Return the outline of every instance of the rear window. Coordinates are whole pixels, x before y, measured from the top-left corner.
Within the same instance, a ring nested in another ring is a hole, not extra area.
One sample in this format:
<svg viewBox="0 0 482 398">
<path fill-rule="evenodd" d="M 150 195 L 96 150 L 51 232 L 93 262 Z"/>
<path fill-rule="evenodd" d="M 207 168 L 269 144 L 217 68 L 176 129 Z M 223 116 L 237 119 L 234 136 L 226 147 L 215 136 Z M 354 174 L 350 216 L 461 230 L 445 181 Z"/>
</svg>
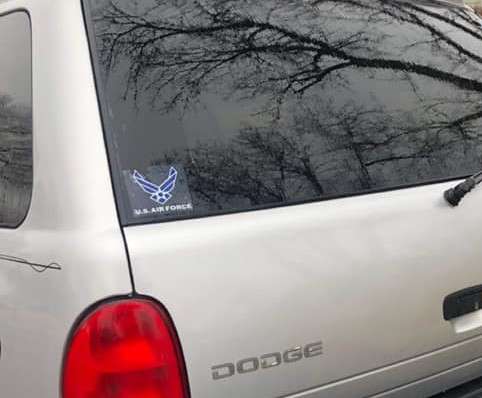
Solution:
<svg viewBox="0 0 482 398">
<path fill-rule="evenodd" d="M 218 214 L 306 202 L 440 181 L 468 175 L 482 168 L 482 22 L 470 9 L 435 1 L 355 0 L 202 0 L 85 0 L 114 180 L 124 223 L 130 224 Z"/>
</svg>

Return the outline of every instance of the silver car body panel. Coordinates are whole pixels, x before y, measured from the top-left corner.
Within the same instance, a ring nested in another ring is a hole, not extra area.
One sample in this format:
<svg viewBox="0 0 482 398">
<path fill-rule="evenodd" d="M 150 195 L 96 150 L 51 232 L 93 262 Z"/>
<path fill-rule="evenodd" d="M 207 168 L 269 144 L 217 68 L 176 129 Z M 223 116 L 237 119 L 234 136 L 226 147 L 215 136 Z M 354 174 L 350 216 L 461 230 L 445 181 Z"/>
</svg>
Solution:
<svg viewBox="0 0 482 398">
<path fill-rule="evenodd" d="M 174 319 L 182 344 L 193 398 L 257 397 L 343 398 L 369 396 L 386 397 L 422 397 L 476 377 L 482 370 L 481 322 L 476 316 L 457 320 L 452 324 L 442 319 L 442 301 L 447 294 L 482 282 L 481 190 L 466 198 L 463 206 L 455 210 L 446 207 L 441 194 L 452 183 L 428 186 L 305 205 L 194 220 L 124 228 L 137 291 L 162 301 Z M 0 15 L 16 10 L 26 10 L 31 16 L 33 35 L 34 185 L 30 213 L 18 230 L 0 229 L 0 253 L 43 264 L 56 263 L 62 267 L 39 274 L 27 266 L 0 260 L 0 395 L 11 398 L 59 398 L 63 351 L 73 324 L 87 307 L 105 298 L 132 293 L 126 248 L 115 207 L 81 5 L 79 0 L 0 0 Z M 319 357 L 213 382 L 211 366 L 306 344 L 322 339 L 325 353 Z"/>
<path fill-rule="evenodd" d="M 64 346 L 71 328 L 79 315 L 90 305 L 109 296 L 132 292 L 125 249 L 114 203 L 84 24 L 80 1 L 16 0 L 0 3 L 0 15 L 16 10 L 25 10 L 30 14 L 33 34 L 34 185 L 32 202 L 28 217 L 17 230 L 0 229 L 0 254 L 22 258 L 39 264 L 59 263 L 61 271 L 51 270 L 38 274 L 28 266 L 0 260 L 0 341 L 2 347 L 0 361 L 0 397 L 23 398 L 27 397 L 50 398 L 58 397 Z"/>
<path fill-rule="evenodd" d="M 443 320 L 442 303 L 445 295 L 482 281 L 480 262 L 482 251 L 480 228 L 482 216 L 478 210 L 482 192 L 476 192 L 457 210 L 449 209 L 440 194 L 452 184 L 433 185 L 365 196 L 257 212 L 154 225 L 125 228 L 137 289 L 140 293 L 154 296 L 166 305 L 176 323 L 185 354 L 193 397 L 277 397 L 303 391 L 297 397 L 321 398 L 370 396 L 430 377 L 478 358 L 482 355 L 480 320 L 472 320 L 468 332 L 456 334 L 454 325 Z M 323 340 L 323 356 L 215 381 L 211 378 L 211 366 L 316 341 Z M 473 365 L 480 370 L 479 361 Z"/>
</svg>

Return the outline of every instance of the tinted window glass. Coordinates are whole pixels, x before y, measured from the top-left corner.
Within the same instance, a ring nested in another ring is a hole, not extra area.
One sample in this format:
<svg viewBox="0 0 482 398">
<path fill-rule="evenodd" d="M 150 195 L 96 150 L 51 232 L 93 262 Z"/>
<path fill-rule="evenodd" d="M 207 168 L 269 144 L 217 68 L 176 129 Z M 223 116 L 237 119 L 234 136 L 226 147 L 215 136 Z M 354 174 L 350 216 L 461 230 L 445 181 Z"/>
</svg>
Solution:
<svg viewBox="0 0 482 398">
<path fill-rule="evenodd" d="M 32 188 L 32 129 L 31 86 L 31 38 L 29 18 L 27 14 L 20 12 L 0 17 L 0 226 L 16 227 L 25 219 L 29 206 Z"/>
<path fill-rule="evenodd" d="M 464 176 L 482 168 L 482 21 L 467 9 L 433 1 L 357 0 L 146 0 L 133 2 L 129 0 L 91 1 L 92 25 L 107 106 L 105 110 L 116 181 L 128 222 L 140 222 L 252 209 L 373 191 Z"/>
</svg>

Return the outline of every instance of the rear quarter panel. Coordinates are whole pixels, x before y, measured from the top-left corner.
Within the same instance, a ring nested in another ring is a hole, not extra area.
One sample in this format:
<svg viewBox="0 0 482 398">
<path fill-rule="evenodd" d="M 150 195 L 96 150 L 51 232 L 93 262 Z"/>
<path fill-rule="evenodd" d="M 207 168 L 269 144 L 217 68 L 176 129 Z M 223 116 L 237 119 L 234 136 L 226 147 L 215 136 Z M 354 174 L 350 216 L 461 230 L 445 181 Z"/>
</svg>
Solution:
<svg viewBox="0 0 482 398">
<path fill-rule="evenodd" d="M 80 1 L 17 0 L 0 3 L 0 15 L 13 10 L 25 10 L 30 14 L 33 34 L 34 186 L 30 212 L 22 226 L 14 230 L 0 229 L 0 253 L 42 264 L 59 263 L 61 271 L 51 270 L 39 273 L 27 266 L 0 260 L 0 396 L 14 398 L 27 397 L 58 398 L 64 349 L 71 327 L 85 308 L 97 301 L 113 295 L 126 294 L 132 291 L 125 250 L 115 208 L 97 103 Z"/>
</svg>

